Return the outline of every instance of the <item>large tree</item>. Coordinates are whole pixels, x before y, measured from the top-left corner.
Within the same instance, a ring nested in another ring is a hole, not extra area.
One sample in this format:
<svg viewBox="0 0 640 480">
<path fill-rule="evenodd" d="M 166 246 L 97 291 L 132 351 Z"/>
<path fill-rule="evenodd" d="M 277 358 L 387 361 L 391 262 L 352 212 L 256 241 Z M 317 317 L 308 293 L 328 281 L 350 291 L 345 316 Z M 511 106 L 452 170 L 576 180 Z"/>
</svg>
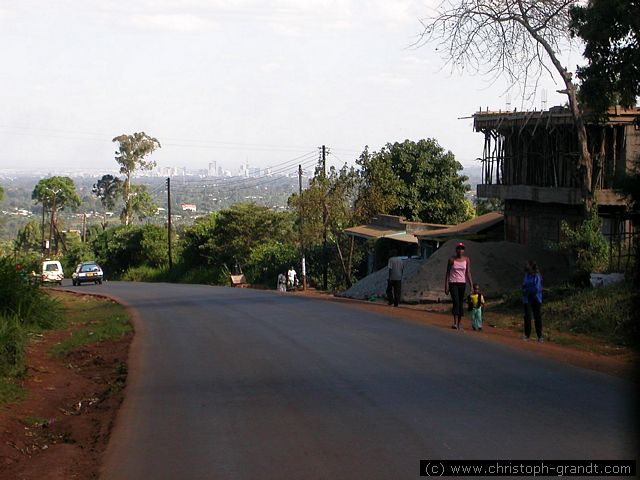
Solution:
<svg viewBox="0 0 640 480">
<path fill-rule="evenodd" d="M 118 145 L 115 158 L 120 167 L 120 173 L 125 176 L 122 192 L 124 204 L 123 211 L 121 217 L 124 225 L 130 225 L 135 212 L 133 206 L 135 201 L 133 198 L 135 192 L 133 191 L 131 181 L 134 174 L 137 170 L 150 170 L 156 166 L 155 161 L 145 158 L 157 149 L 161 147 L 160 142 L 155 138 L 149 136 L 144 132 L 137 132 L 131 135 L 122 134 L 112 140 Z"/>
<path fill-rule="evenodd" d="M 50 213 L 49 242 L 57 228 L 57 212 L 67 207 L 74 208 L 79 206 L 81 202 L 76 190 L 75 184 L 70 177 L 54 176 L 39 181 L 32 193 L 32 199 L 41 204 L 43 208 L 43 217 L 47 209 Z"/>
<path fill-rule="evenodd" d="M 217 267 L 225 265 L 231 270 L 236 262 L 242 267 L 246 266 L 253 249 L 267 242 L 293 243 L 295 240 L 294 227 L 294 218 L 289 212 L 275 212 L 266 207 L 251 203 L 240 203 L 232 206 L 198 222 L 185 233 L 186 242 L 184 250 L 185 255 L 198 255 L 197 259 L 189 258 L 190 263 L 208 264 Z"/>
<path fill-rule="evenodd" d="M 106 220 L 106 216 L 107 210 L 113 210 L 116 204 L 117 199 L 121 196 L 123 183 L 121 179 L 109 174 L 104 175 L 93 185 L 92 192 L 100 201 L 103 207 L 103 228 L 106 228 L 107 221 Z"/>
<path fill-rule="evenodd" d="M 444 0 L 432 16 L 423 20 L 422 42 L 436 42 L 446 61 L 455 68 L 495 76 L 505 75 L 511 82 L 523 86 L 536 85 L 543 74 L 555 71 L 561 78 L 576 128 L 579 146 L 579 161 L 578 168 L 586 208 L 590 208 L 592 197 L 592 161 L 588 146 L 584 117 L 577 93 L 577 86 L 572 73 L 562 62 L 563 47 L 570 44 L 570 9 L 580 0 Z"/>
<path fill-rule="evenodd" d="M 467 220 L 472 214 L 473 208 L 464 195 L 471 188 L 465 183 L 468 178 L 459 174 L 463 167 L 450 151 L 445 151 L 433 138 L 416 142 L 406 140 L 401 143 L 388 144 L 378 152 L 370 153 L 366 149 L 357 161 L 360 166 L 361 184 L 356 206 L 362 216 L 370 218 L 377 214 L 389 214 L 402 216 L 409 220 L 445 224 L 455 224 Z"/>
<path fill-rule="evenodd" d="M 618 104 L 628 107 L 635 106 L 640 92 L 640 0 L 591 0 L 585 5 L 575 5 L 571 10 L 571 32 L 586 42 L 583 55 L 588 62 L 586 66 L 578 68 L 577 73 L 581 81 L 580 90 L 580 97 L 594 114 L 602 117 L 610 106 Z"/>
<path fill-rule="evenodd" d="M 354 225 L 356 221 L 354 206 L 359 179 L 358 174 L 353 167 L 343 166 L 340 170 L 332 166 L 327 173 L 323 165 L 319 164 L 313 177 L 310 181 L 307 189 L 301 195 L 295 194 L 288 199 L 289 206 L 298 213 L 301 242 L 311 266 L 310 273 L 318 279 L 321 279 L 323 288 L 328 288 L 331 282 L 333 287 L 352 285 L 353 250 L 352 237 L 345 236 L 344 229 Z M 327 278 L 332 272 L 332 279 Z"/>
</svg>

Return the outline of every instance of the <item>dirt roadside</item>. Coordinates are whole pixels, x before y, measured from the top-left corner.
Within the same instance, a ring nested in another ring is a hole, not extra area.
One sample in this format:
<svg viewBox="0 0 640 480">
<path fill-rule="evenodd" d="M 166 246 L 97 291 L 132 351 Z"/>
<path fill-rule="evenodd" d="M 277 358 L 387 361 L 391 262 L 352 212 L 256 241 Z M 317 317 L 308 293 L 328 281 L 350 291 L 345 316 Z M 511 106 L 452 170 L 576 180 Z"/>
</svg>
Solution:
<svg viewBox="0 0 640 480">
<path fill-rule="evenodd" d="M 78 327 L 61 330 L 35 337 L 29 346 L 27 356 L 28 371 L 21 384 L 29 392 L 26 400 L 0 407 L 0 478 L 23 479 L 98 479 L 99 466 L 119 407 L 123 398 L 123 382 L 126 369 L 119 367 L 129 361 L 129 350 L 132 334 L 117 340 L 88 345 L 64 358 L 52 359 L 46 351 Z M 427 311 L 426 305 L 405 305 L 395 308 L 380 302 L 368 302 L 335 297 L 321 292 L 311 290 L 291 294 L 343 303 L 352 308 L 389 315 L 401 319 L 446 329 L 453 335 L 472 335 L 480 341 L 496 342 L 559 361 L 632 380 L 638 355 L 626 350 L 620 350 L 614 355 L 602 355 L 552 343 L 521 342 L 519 333 L 513 330 L 487 327 L 481 332 L 450 330 L 451 319 L 448 314 Z"/>
<path fill-rule="evenodd" d="M 132 332 L 118 339 L 87 345 L 63 357 L 53 359 L 48 352 L 49 348 L 83 327 L 77 325 L 33 336 L 27 349 L 27 373 L 20 383 L 27 393 L 25 400 L 0 406 L 0 478 L 13 479 L 40 479 L 57 480 L 97 478 L 102 455 L 106 447 L 116 414 L 123 398 L 123 389 L 126 378 L 129 347 L 133 337 Z"/>
</svg>

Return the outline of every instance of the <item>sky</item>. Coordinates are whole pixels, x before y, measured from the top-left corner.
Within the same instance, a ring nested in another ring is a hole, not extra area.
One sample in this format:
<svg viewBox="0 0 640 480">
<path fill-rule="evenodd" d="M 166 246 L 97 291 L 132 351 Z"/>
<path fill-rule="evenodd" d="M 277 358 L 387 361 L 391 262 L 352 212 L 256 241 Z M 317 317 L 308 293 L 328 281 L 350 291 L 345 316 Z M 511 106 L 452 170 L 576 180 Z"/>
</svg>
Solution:
<svg viewBox="0 0 640 480">
<path fill-rule="evenodd" d="M 451 71 L 433 45 L 414 46 L 422 28 L 419 19 L 427 16 L 435 2 L 408 0 L 143 0 L 21 1 L 0 0 L 0 143 L 0 170 L 60 172 L 74 170 L 103 172 L 116 169 L 114 136 L 142 131 L 158 139 L 162 146 L 151 158 L 159 165 L 203 169 L 212 161 L 234 172 L 244 163 L 264 168 L 299 159 L 306 166 L 316 162 L 319 145 L 327 145 L 332 165 L 353 164 L 366 145 L 375 152 L 389 142 L 434 138 L 465 166 L 475 165 L 482 152 L 483 135 L 473 132 L 471 115 L 481 107 L 494 110 L 526 106 L 541 109 L 540 95 L 524 106 L 516 91 L 506 94 L 508 83 Z M 553 79 L 545 78 L 538 91 L 547 93 L 547 106 L 566 103 Z"/>
</svg>

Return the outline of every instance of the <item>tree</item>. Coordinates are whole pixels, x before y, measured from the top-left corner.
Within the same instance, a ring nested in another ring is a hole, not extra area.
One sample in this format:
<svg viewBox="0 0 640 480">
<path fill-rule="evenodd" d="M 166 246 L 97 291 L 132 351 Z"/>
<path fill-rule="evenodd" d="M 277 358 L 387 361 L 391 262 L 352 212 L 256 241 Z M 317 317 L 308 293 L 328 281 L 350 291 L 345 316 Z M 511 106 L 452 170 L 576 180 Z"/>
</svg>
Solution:
<svg viewBox="0 0 640 480">
<path fill-rule="evenodd" d="M 156 165 L 154 161 L 145 159 L 147 156 L 154 152 L 157 148 L 161 148 L 159 141 L 155 138 L 149 136 L 144 132 L 137 132 L 131 135 L 127 135 L 123 134 L 111 140 L 118 145 L 115 158 L 120 167 L 120 173 L 126 176 L 125 178 L 122 190 L 124 205 L 121 217 L 124 225 L 130 225 L 134 215 L 133 202 L 134 192 L 132 188 L 131 180 L 136 170 L 150 170 Z"/>
<path fill-rule="evenodd" d="M 434 16 L 422 21 L 424 28 L 419 43 L 436 42 L 444 49 L 444 58 L 455 68 L 466 69 L 476 73 L 489 74 L 495 77 L 503 75 L 514 84 L 528 85 L 532 82 L 536 85 L 544 72 L 557 71 L 566 88 L 561 92 L 566 94 L 577 132 L 580 156 L 578 168 L 581 180 L 582 192 L 587 210 L 591 207 L 592 195 L 592 162 L 589 150 L 583 112 L 577 94 L 577 86 L 573 79 L 573 74 L 561 63 L 562 46 L 570 42 L 570 8 L 577 4 L 577 0 L 444 0 Z"/>
<path fill-rule="evenodd" d="M 20 253 L 32 251 L 33 252 L 39 252 L 41 248 L 42 229 L 40 223 L 35 220 L 31 220 L 18 231 L 15 242 L 15 250 Z"/>
<path fill-rule="evenodd" d="M 626 107 L 636 106 L 636 98 L 640 95 L 640 12 L 640 2 L 633 0 L 590 0 L 587 5 L 575 5 L 570 9 L 572 35 L 580 37 L 585 43 L 584 56 L 588 64 L 577 69 L 577 74 L 582 82 L 580 86 L 580 97 L 595 115 L 602 117 L 610 106 L 619 104 Z"/>
<path fill-rule="evenodd" d="M 378 214 L 388 214 L 402 216 L 411 221 L 447 224 L 456 224 L 469 219 L 473 208 L 465 198 L 465 193 L 471 188 L 465 183 L 469 178 L 458 174 L 463 168 L 451 152 L 446 152 L 433 138 L 416 142 L 407 140 L 401 143 L 388 144 L 379 151 L 371 154 L 366 149 L 357 161 L 361 168 L 360 174 L 361 182 L 356 207 L 360 215 L 365 218 L 371 218 Z"/>
<path fill-rule="evenodd" d="M 96 255 L 96 258 L 110 278 L 118 278 L 130 268 L 142 266 L 159 267 L 167 264 L 168 260 L 167 243 L 167 230 L 157 225 L 129 226 L 123 226 L 109 228 L 100 233 L 91 243 L 92 248 Z"/>
<path fill-rule="evenodd" d="M 328 288 L 330 283 L 336 288 L 342 285 L 350 286 L 352 281 L 353 247 L 349 237 L 344 233 L 344 229 L 353 226 L 356 222 L 356 214 L 354 206 L 359 179 L 358 174 L 354 168 L 345 165 L 339 170 L 332 166 L 327 173 L 320 163 L 307 189 L 301 195 L 295 194 L 290 197 L 288 202 L 290 207 L 298 212 L 303 223 L 298 227 L 302 229 L 301 239 L 307 259 L 310 263 L 309 276 L 315 277 L 318 284 L 321 276 L 323 288 Z M 333 280 L 329 282 L 329 270 L 334 271 Z"/>
<path fill-rule="evenodd" d="M 215 265 L 227 265 L 230 269 L 236 262 L 242 267 L 246 267 L 252 251 L 260 245 L 269 242 L 279 241 L 283 243 L 293 243 L 295 240 L 293 216 L 287 212 L 275 212 L 266 207 L 251 203 L 234 204 L 228 209 L 218 212 L 210 239 L 201 251 L 202 255 L 209 259 L 209 263 Z"/>
<path fill-rule="evenodd" d="M 49 234 L 50 243 L 55 229 L 57 235 L 56 219 L 58 210 L 62 210 L 66 207 L 74 208 L 80 206 L 80 199 L 76 191 L 75 185 L 72 179 L 68 177 L 55 176 L 40 180 L 33 190 L 32 197 L 36 202 L 42 204 L 43 208 L 43 220 L 44 218 L 44 212 L 47 210 L 51 211 Z"/>
<path fill-rule="evenodd" d="M 4 190 L 2 186 L 0 186 L 0 200 L 1 202 L 4 198 Z"/>
<path fill-rule="evenodd" d="M 137 216 L 140 221 L 153 217 L 158 212 L 158 207 L 151 196 L 146 185 L 131 185 L 130 202 L 130 213 Z"/>
<path fill-rule="evenodd" d="M 106 214 L 107 210 L 113 210 L 117 200 L 122 194 L 123 183 L 121 179 L 109 174 L 107 174 L 102 176 L 100 180 L 93 185 L 92 192 L 100 201 L 103 207 L 103 229 L 106 228 L 107 221 L 106 218 Z"/>
</svg>

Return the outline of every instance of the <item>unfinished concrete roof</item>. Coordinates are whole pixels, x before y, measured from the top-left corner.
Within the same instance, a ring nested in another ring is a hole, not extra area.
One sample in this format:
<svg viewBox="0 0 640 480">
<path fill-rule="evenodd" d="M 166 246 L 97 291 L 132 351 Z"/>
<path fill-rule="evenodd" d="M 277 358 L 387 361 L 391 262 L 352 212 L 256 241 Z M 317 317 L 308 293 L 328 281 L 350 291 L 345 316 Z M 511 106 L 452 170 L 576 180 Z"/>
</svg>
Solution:
<svg viewBox="0 0 640 480">
<path fill-rule="evenodd" d="M 547 126 L 554 125 L 573 125 L 574 121 L 571 111 L 568 107 L 558 106 L 554 106 L 547 110 L 519 111 L 481 111 L 473 114 L 474 124 L 474 129 L 477 131 L 487 128 L 513 127 L 517 126 L 521 127 L 528 124 L 540 125 L 543 124 Z M 608 112 L 608 124 L 632 124 L 637 123 L 640 116 L 640 107 L 625 108 L 621 107 L 611 107 Z"/>
<path fill-rule="evenodd" d="M 414 232 L 415 236 L 421 240 L 449 238 L 450 237 L 477 234 L 505 220 L 504 215 L 497 212 L 490 212 L 454 226 L 438 230 L 430 230 Z"/>
</svg>

